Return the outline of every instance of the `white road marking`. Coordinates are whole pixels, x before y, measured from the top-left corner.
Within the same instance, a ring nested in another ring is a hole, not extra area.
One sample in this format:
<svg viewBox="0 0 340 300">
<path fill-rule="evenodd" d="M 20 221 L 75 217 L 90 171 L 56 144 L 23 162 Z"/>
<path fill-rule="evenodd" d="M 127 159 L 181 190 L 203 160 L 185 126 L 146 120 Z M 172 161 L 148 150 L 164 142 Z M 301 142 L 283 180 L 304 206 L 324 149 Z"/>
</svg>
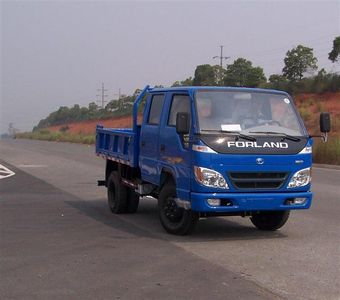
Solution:
<svg viewBox="0 0 340 300">
<path fill-rule="evenodd" d="M 10 170 L 6 167 L 0 164 L 0 179 L 2 179 L 10 177 L 14 175 L 16 174 L 14 172 Z"/>
<path fill-rule="evenodd" d="M 21 164 L 16 167 L 21 168 L 42 168 L 47 167 L 47 165 L 31 164 Z"/>
</svg>

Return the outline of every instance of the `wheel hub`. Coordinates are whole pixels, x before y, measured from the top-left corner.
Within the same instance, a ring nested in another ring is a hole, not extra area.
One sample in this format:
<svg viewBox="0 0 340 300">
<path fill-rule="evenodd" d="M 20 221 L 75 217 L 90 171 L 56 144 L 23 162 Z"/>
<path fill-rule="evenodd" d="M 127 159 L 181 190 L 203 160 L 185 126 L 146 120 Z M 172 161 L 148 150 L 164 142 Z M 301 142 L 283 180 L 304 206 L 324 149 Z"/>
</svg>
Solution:
<svg viewBox="0 0 340 300">
<path fill-rule="evenodd" d="M 180 221 L 181 218 L 183 213 L 183 209 L 179 208 L 176 203 L 173 197 L 167 199 L 164 209 L 165 215 L 171 222 L 176 222 Z"/>
</svg>

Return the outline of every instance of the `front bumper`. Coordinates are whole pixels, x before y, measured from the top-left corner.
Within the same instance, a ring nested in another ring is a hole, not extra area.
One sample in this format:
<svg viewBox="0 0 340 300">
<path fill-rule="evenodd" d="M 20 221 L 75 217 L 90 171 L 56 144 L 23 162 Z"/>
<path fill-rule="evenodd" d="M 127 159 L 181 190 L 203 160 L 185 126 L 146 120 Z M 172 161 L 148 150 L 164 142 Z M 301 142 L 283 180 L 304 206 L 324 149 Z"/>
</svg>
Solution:
<svg viewBox="0 0 340 300">
<path fill-rule="evenodd" d="M 274 210 L 284 210 L 307 209 L 311 206 L 313 192 L 280 193 L 204 193 L 199 193 L 191 192 L 191 210 L 199 212 L 238 212 L 251 211 Z M 228 205 L 222 206 L 211 206 L 207 203 L 207 199 L 221 199 L 223 203 L 228 203 Z M 305 202 L 301 204 L 291 204 L 290 200 L 296 198 L 305 198 Z"/>
</svg>

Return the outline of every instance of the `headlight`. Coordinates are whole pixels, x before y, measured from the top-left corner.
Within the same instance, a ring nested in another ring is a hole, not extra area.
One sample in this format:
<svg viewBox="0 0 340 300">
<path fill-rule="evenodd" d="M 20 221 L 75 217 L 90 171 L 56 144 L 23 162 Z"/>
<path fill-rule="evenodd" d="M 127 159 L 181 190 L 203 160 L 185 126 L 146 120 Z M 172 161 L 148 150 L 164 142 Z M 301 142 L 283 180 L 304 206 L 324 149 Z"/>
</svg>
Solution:
<svg viewBox="0 0 340 300">
<path fill-rule="evenodd" d="M 298 153 L 300 154 L 305 154 L 312 153 L 312 146 L 307 146 Z"/>
<path fill-rule="evenodd" d="M 228 185 L 226 181 L 222 175 L 220 173 L 210 169 L 201 167 L 194 166 L 194 172 L 196 180 L 201 184 L 205 186 L 218 188 L 229 189 Z"/>
<path fill-rule="evenodd" d="M 193 145 L 192 148 L 194 151 L 206 153 L 216 153 L 216 151 L 215 151 L 209 147 L 204 145 Z"/>
<path fill-rule="evenodd" d="M 295 173 L 291 179 L 288 185 L 288 188 L 292 188 L 304 186 L 309 184 L 311 180 L 311 168 L 305 168 L 307 169 L 303 169 Z"/>
</svg>

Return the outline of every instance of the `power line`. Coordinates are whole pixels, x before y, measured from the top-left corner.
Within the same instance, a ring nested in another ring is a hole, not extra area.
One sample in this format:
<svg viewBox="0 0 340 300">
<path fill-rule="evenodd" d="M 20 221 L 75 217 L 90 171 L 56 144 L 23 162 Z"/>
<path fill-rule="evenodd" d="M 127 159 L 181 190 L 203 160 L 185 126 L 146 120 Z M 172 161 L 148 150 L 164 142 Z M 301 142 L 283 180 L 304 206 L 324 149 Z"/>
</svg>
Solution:
<svg viewBox="0 0 340 300">
<path fill-rule="evenodd" d="M 286 53 L 273 53 L 265 55 L 257 55 L 253 56 L 255 54 L 253 53 L 249 56 L 252 56 L 252 60 L 258 64 L 265 65 L 269 64 L 271 62 L 275 62 L 282 61 L 283 63 L 285 56 L 286 58 Z M 313 47 L 313 52 L 316 57 L 322 59 L 323 57 L 327 57 L 328 59 L 328 54 L 331 50 L 330 46 L 324 45 L 326 46 L 321 45 L 317 47 Z"/>
<path fill-rule="evenodd" d="M 309 46 L 316 49 L 316 45 L 326 45 L 330 47 L 332 46 L 332 41 L 335 36 L 333 33 L 332 35 L 324 36 L 320 36 L 320 37 L 309 40 L 303 41 L 302 44 L 313 44 Z M 287 51 L 289 46 L 284 46 L 286 47 L 281 46 L 283 47 L 279 47 L 265 50 L 265 51 L 260 50 L 250 52 L 253 54 L 260 54 L 261 56 L 265 56 L 279 54 L 283 51 Z M 236 56 L 242 55 L 246 57 L 247 53 L 242 53 L 238 52 L 237 55 L 233 55 Z M 291 42 L 291 44 L 301 44 L 301 42 Z M 327 41 L 326 40 L 329 39 L 333 39 L 331 40 Z M 290 46 L 293 47 L 295 46 Z"/>
<path fill-rule="evenodd" d="M 118 96 L 118 100 L 120 100 L 121 96 L 121 88 L 118 89 L 118 94 L 116 93 L 114 93 L 114 96 Z"/>
<path fill-rule="evenodd" d="M 298 29 L 307 29 L 311 32 L 313 32 L 314 25 L 315 25 L 315 29 L 320 27 L 319 26 L 320 22 L 324 23 L 322 24 L 325 25 L 332 25 L 333 27 L 334 23 L 332 22 L 325 22 L 322 20 L 318 20 L 319 22 L 315 22 L 312 24 L 306 24 L 294 25 L 294 29 L 297 33 Z M 261 36 L 264 37 L 268 36 L 268 38 L 271 38 L 272 34 L 272 31 L 262 32 Z M 280 33 L 285 33 L 287 32 L 287 28 L 285 27 L 286 28 L 281 28 L 281 30 L 276 29 L 276 35 L 280 35 Z M 258 39 L 258 36 L 256 35 L 252 35 L 251 37 L 247 37 L 247 39 L 248 41 Z M 319 39 L 324 37 L 326 36 L 321 36 L 323 37 L 317 37 L 312 39 L 312 40 Z M 336 33 L 331 35 L 334 37 L 338 35 L 337 33 Z"/>
</svg>

